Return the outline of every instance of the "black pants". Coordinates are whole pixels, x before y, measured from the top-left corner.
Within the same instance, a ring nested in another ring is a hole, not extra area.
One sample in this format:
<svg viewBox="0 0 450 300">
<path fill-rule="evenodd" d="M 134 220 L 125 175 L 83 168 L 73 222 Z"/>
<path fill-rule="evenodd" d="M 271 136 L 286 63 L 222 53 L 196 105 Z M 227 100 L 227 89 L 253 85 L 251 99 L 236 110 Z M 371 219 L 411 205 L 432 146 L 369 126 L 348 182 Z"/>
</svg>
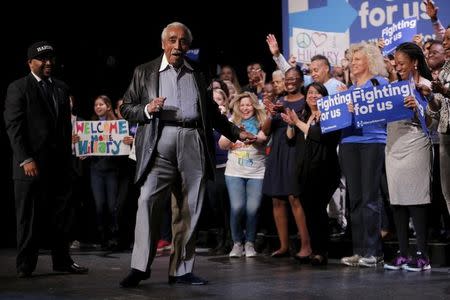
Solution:
<svg viewBox="0 0 450 300">
<path fill-rule="evenodd" d="M 314 254 L 318 254 L 326 256 L 328 254 L 329 236 L 329 220 L 327 210 L 327 206 L 338 185 L 336 180 L 336 184 L 324 184 L 319 188 L 315 188 L 313 194 L 305 195 L 305 197 L 299 197 L 305 212 L 306 220 L 310 238 L 312 250 Z"/>
<path fill-rule="evenodd" d="M 16 260 L 16 267 L 18 271 L 34 272 L 37 262 L 39 249 L 45 237 L 47 238 L 51 249 L 53 266 L 62 266 L 73 263 L 69 255 L 69 244 L 71 225 L 73 213 L 73 208 L 70 198 L 70 174 L 65 175 L 60 172 L 46 172 L 41 170 L 40 174 L 37 176 L 28 180 L 15 180 L 14 185 L 16 210 L 17 232 L 17 246 L 18 252 Z"/>
<path fill-rule="evenodd" d="M 398 205 L 391 205 L 393 212 L 397 235 L 399 243 L 399 248 L 401 255 L 408 256 L 409 236 L 408 237 L 409 229 L 409 218 L 412 218 L 414 228 L 416 233 L 417 247 L 417 251 L 421 252 L 426 255 L 427 251 L 427 217 L 429 205 L 410 205 L 406 206 Z"/>
</svg>

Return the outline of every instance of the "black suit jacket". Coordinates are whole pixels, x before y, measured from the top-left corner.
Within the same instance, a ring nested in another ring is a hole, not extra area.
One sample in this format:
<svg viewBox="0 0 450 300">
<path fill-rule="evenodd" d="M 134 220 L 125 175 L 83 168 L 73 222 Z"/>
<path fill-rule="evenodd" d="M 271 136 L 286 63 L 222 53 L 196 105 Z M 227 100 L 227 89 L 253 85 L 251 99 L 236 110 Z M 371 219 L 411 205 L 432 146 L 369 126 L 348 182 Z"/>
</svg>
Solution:
<svg viewBox="0 0 450 300">
<path fill-rule="evenodd" d="M 32 158 L 37 163 L 40 174 L 45 174 L 47 166 L 51 163 L 58 164 L 60 170 L 70 170 L 71 158 L 71 129 L 70 106 L 68 88 L 66 84 L 52 77 L 53 85 L 53 94 L 57 104 L 57 115 L 44 97 L 35 77 L 30 72 L 30 74 L 11 83 L 8 88 L 5 103 L 4 117 L 6 130 L 8 134 L 13 153 L 13 179 L 32 179 L 32 177 L 25 176 L 23 169 L 20 164 L 28 158 Z"/>
<path fill-rule="evenodd" d="M 138 182 L 144 178 L 149 168 L 150 162 L 154 155 L 157 143 L 161 132 L 161 128 L 158 114 L 153 114 L 153 119 L 148 119 L 144 112 L 145 106 L 155 98 L 163 95 L 159 95 L 159 70 L 162 59 L 162 55 L 156 59 L 140 66 L 136 67 L 131 83 L 123 98 L 124 100 L 120 109 L 122 116 L 130 122 L 136 122 L 143 125 L 138 127 L 135 139 L 136 153 L 136 174 L 135 181 Z M 206 174 L 207 178 L 214 178 L 215 158 L 215 150 L 213 134 L 213 127 L 232 141 L 236 141 L 239 136 L 239 128 L 232 123 L 228 121 L 226 117 L 220 113 L 217 105 L 207 91 L 207 87 L 203 75 L 199 72 L 194 70 L 194 76 L 198 89 L 199 98 L 198 101 L 198 110 L 200 115 L 202 126 L 199 132 L 204 143 L 206 167 Z"/>
</svg>

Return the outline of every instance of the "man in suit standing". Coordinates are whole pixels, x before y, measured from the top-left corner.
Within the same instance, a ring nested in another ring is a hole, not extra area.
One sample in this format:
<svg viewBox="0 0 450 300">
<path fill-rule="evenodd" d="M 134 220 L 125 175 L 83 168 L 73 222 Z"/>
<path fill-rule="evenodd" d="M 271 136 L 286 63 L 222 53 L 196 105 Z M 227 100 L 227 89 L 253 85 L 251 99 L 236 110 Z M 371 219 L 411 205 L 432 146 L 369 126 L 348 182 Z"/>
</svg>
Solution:
<svg viewBox="0 0 450 300">
<path fill-rule="evenodd" d="M 8 86 L 4 113 L 5 125 L 13 152 L 13 172 L 16 212 L 17 226 L 17 245 L 18 251 L 16 262 L 18 277 L 23 278 L 30 277 L 37 264 L 39 247 L 44 235 L 50 235 L 52 261 L 54 272 L 87 273 L 88 269 L 80 266 L 73 261 L 69 254 L 69 237 L 72 203 L 70 203 L 71 137 L 71 119 L 68 88 L 65 83 L 51 76 L 55 62 L 55 54 L 53 46 L 47 42 L 43 41 L 31 45 L 28 49 L 28 65 L 31 71 L 28 75 L 13 82 Z"/>
<path fill-rule="evenodd" d="M 206 180 L 214 175 L 214 150 L 213 127 L 234 142 L 238 139 L 251 143 L 257 140 L 253 135 L 240 129 L 231 123 L 220 112 L 211 95 L 207 95 L 207 86 L 202 76 L 184 57 L 193 39 L 190 30 L 182 23 L 174 22 L 165 27 L 161 35 L 163 55 L 154 60 L 139 66 L 135 70 L 132 81 L 125 95 L 121 111 L 124 118 L 131 122 L 138 122 L 144 126 L 139 126 L 135 140 L 137 164 L 136 180 L 141 186 L 135 230 L 135 239 L 131 262 L 131 272 L 120 283 L 122 287 L 136 287 L 141 280 L 150 278 L 150 267 L 155 256 L 160 232 L 161 217 L 163 213 L 163 201 L 167 201 L 169 193 L 172 191 L 176 198 L 172 205 L 173 245 L 169 268 L 169 284 L 177 283 L 195 285 L 202 285 L 208 282 L 192 273 L 195 256 L 195 238 L 193 234 L 202 206 Z"/>
</svg>

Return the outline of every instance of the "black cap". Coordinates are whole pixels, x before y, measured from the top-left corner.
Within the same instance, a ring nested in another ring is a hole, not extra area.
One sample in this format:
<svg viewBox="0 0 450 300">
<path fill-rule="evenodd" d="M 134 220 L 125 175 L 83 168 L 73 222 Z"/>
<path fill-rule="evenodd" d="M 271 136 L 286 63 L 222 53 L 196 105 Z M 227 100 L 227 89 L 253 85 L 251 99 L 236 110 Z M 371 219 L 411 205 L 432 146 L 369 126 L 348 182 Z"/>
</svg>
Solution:
<svg viewBox="0 0 450 300">
<path fill-rule="evenodd" d="M 34 58 L 43 57 L 54 57 L 55 53 L 54 48 L 51 44 L 46 41 L 41 41 L 33 44 L 28 48 L 28 59 L 30 60 Z"/>
</svg>

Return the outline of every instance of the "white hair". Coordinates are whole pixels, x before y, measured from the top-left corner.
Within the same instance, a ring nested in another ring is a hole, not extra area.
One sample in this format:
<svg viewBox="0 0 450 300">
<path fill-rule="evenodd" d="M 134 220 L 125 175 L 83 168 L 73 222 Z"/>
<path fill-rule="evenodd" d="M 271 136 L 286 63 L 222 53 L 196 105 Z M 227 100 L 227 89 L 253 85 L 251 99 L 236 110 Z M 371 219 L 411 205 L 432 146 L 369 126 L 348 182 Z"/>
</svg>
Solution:
<svg viewBox="0 0 450 300">
<path fill-rule="evenodd" d="M 369 73 L 374 76 L 378 75 L 382 76 L 387 77 L 388 75 L 384 61 L 383 57 L 379 48 L 375 45 L 363 42 L 351 45 L 349 51 L 350 57 L 349 61 L 351 62 L 355 52 L 359 52 L 363 53 L 366 57 L 368 61 Z"/>
<path fill-rule="evenodd" d="M 187 26 L 182 23 L 178 22 L 173 22 L 169 24 L 163 29 L 161 36 L 161 40 L 164 41 L 168 34 L 168 29 L 171 27 L 182 27 L 186 34 L 186 38 L 189 45 L 192 43 L 193 38 L 192 34 L 190 30 Z"/>
</svg>

